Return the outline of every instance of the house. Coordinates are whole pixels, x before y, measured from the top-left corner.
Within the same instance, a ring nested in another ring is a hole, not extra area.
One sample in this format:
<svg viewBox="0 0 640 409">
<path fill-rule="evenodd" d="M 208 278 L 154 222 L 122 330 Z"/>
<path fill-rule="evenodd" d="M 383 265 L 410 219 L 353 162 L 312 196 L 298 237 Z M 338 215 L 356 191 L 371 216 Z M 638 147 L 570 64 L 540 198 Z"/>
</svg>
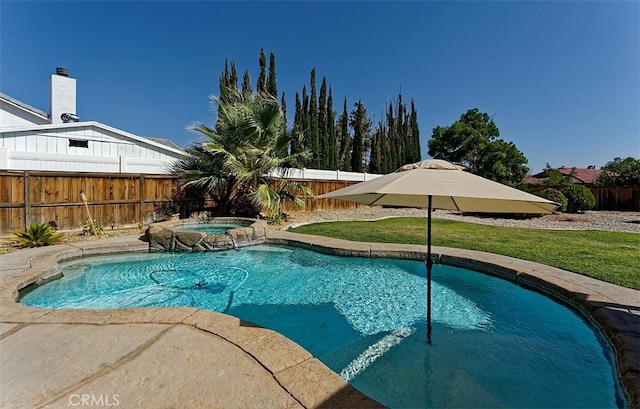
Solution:
<svg viewBox="0 0 640 409">
<path fill-rule="evenodd" d="M 555 169 L 570 179 L 572 183 L 588 186 L 594 186 L 597 178 L 603 171 L 593 167 L 583 168 L 571 168 L 563 166 Z M 527 176 L 524 180 L 524 184 L 537 184 L 541 183 L 548 178 L 547 174 L 543 171 L 535 175 Z"/>
<path fill-rule="evenodd" d="M 26 170 L 79 172 L 168 174 L 168 165 L 177 159 L 184 157 L 186 153 L 169 141 L 138 136 L 95 121 L 81 121 L 76 111 L 76 80 L 70 77 L 67 68 L 57 68 L 50 78 L 50 105 L 48 114 L 0 92 L 0 170 Z"/>
</svg>

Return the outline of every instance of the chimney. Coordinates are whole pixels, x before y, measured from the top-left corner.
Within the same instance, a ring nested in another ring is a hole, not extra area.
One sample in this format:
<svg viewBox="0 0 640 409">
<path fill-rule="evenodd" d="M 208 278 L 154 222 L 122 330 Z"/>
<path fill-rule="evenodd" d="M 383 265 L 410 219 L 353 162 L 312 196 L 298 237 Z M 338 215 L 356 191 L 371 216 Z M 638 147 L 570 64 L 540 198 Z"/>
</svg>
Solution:
<svg viewBox="0 0 640 409">
<path fill-rule="evenodd" d="M 69 77 L 69 70 L 62 67 L 56 67 L 56 74 L 52 74 L 50 78 L 50 123 L 55 124 L 69 122 L 68 117 L 77 118 L 76 113 L 76 79 Z"/>
</svg>

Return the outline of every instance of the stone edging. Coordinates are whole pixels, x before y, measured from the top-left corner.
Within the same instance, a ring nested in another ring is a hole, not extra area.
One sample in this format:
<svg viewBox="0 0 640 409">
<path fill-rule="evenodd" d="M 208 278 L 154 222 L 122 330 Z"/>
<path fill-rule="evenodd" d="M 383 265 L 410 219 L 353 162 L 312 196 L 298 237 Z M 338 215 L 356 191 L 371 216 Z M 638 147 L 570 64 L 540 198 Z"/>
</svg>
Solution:
<svg viewBox="0 0 640 409">
<path fill-rule="evenodd" d="M 640 292 L 541 264 L 489 253 L 433 246 L 432 251 L 436 262 L 469 268 L 499 276 L 546 293 L 581 310 L 601 328 L 614 349 L 620 378 L 626 393 L 629 407 L 640 409 Z M 61 276 L 58 261 L 98 254 L 148 250 L 149 245 L 132 237 L 27 250 L 0 256 L 7 269 L 1 273 L 0 290 L 0 322 L 33 322 L 50 314 L 54 316 L 61 312 L 28 307 L 16 303 L 19 290 L 33 284 L 38 285 Z M 325 253 L 346 256 L 423 260 L 425 256 L 424 246 L 354 242 L 269 229 L 265 229 L 265 242 L 298 246 Z M 297 371 L 311 370 L 313 379 L 326 386 L 315 392 L 328 394 L 324 398 L 337 399 L 334 391 L 347 391 L 343 397 L 368 406 L 374 404 L 356 391 L 349 389 L 341 379 L 318 361 L 305 360 L 292 364 L 299 367 Z M 255 351 L 244 350 L 277 376 L 278 368 L 272 369 L 273 356 L 286 355 L 281 352 L 284 347 L 297 357 L 302 347 L 272 331 L 261 328 L 259 338 L 268 340 Z M 176 322 L 192 325 L 200 329 L 218 334 L 221 328 L 230 326 L 228 316 L 198 309 L 196 314 L 207 323 L 204 327 L 191 319 L 182 317 Z M 131 310 L 109 310 L 95 314 L 102 323 L 119 323 L 128 314 L 132 314 Z M 301 385 L 290 379 L 291 385 L 282 384 L 289 393 L 308 407 L 302 400 L 317 401 L 318 396 L 311 397 L 308 390 L 294 390 Z M 143 322 L 155 322 L 154 314 L 143 313 L 146 309 L 136 309 L 137 313 L 145 316 Z M 220 336 L 237 345 L 233 337 Z M 72 316 L 75 311 L 66 310 Z M 235 334 L 236 328 L 229 333 Z"/>
</svg>

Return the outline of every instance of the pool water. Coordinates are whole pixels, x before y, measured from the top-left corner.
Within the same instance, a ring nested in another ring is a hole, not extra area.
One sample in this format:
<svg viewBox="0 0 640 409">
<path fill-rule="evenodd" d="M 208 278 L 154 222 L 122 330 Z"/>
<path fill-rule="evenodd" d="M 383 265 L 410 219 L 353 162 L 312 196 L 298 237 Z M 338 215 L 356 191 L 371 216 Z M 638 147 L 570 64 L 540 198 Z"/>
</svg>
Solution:
<svg viewBox="0 0 640 409">
<path fill-rule="evenodd" d="M 335 257 L 299 248 L 263 245 L 227 252 L 126 254 L 84 258 L 62 264 L 64 277 L 25 294 L 20 301 L 26 305 L 50 308 L 108 308 L 158 306 L 193 306 L 226 313 L 277 331 L 295 341 L 364 393 L 391 408 L 457 407 L 492 408 L 583 408 L 625 407 L 624 395 L 617 379 L 612 351 L 600 333 L 573 311 L 538 293 L 521 288 L 505 280 L 468 270 L 442 265 L 434 266 L 432 292 L 433 345 L 426 345 L 425 264 L 416 261 Z"/>
<path fill-rule="evenodd" d="M 204 233 L 211 235 L 216 234 L 221 234 L 229 230 L 245 226 L 238 224 L 229 224 L 207 223 L 202 223 L 200 224 L 189 224 L 181 225 L 177 227 L 178 230 L 189 231 L 194 231 Z"/>
</svg>

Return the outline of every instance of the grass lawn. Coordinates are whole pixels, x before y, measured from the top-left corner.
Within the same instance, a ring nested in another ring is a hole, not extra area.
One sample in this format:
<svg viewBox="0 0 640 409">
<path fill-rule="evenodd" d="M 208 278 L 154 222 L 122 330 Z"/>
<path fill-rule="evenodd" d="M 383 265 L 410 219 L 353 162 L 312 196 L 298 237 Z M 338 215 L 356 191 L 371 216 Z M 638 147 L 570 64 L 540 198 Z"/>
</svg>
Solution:
<svg viewBox="0 0 640 409">
<path fill-rule="evenodd" d="M 640 234 L 620 232 L 596 231 L 542 230 L 493 226 L 438 219 L 432 219 L 432 245 L 483 251 L 505 255 L 557 267 L 630 288 L 640 290 Z M 290 231 L 301 233 L 325 236 L 355 241 L 412 244 L 426 244 L 426 218 L 407 217 L 386 219 L 373 222 L 364 221 L 319 223 L 299 227 Z"/>
</svg>

